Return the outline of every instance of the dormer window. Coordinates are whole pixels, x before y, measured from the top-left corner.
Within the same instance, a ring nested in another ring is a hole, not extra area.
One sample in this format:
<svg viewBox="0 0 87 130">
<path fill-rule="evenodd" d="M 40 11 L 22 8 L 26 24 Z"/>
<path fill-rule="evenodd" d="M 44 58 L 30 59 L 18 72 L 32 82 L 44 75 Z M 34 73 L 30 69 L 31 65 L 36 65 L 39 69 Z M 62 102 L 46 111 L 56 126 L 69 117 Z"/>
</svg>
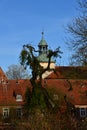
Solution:
<svg viewBox="0 0 87 130">
<path fill-rule="evenodd" d="M 18 102 L 22 101 L 22 95 L 18 94 L 16 96 L 16 101 Z"/>
</svg>

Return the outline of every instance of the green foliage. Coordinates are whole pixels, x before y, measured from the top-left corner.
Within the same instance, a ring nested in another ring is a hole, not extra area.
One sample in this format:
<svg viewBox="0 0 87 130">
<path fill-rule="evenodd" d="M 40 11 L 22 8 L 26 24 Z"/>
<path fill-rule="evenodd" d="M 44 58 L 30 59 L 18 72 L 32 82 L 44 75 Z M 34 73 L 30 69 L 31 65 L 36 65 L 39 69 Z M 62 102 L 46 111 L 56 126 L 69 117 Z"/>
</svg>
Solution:
<svg viewBox="0 0 87 130">
<path fill-rule="evenodd" d="M 34 47 L 28 44 L 27 44 L 25 45 L 24 45 L 20 55 L 20 61 L 21 63 L 25 68 L 30 67 L 32 75 L 32 79 L 31 77 L 30 81 L 32 85 L 32 92 L 31 92 L 27 89 L 25 96 L 25 102 L 24 106 L 27 110 L 29 113 L 29 110 L 33 110 L 35 108 L 39 108 L 41 110 L 46 109 L 50 107 L 51 108 L 55 106 L 55 105 L 52 100 L 52 99 L 49 95 L 47 91 L 47 90 L 42 88 L 42 77 L 43 73 L 44 73 L 49 70 L 50 70 L 50 68 L 51 58 L 54 57 L 60 56 L 59 54 L 61 53 L 60 48 L 57 48 L 54 52 L 53 50 L 49 50 L 47 55 L 48 59 L 48 64 L 46 68 L 42 67 L 40 64 L 40 62 L 35 54 L 37 54 L 35 53 L 39 51 L 36 51 Z M 38 84 L 37 77 L 39 78 L 39 82 Z"/>
<path fill-rule="evenodd" d="M 39 71 L 40 73 L 42 68 L 41 65 L 40 66 L 39 62 L 36 56 L 35 55 L 35 51 L 34 47 L 30 46 L 32 45 L 26 44 L 28 45 L 24 45 L 20 55 L 20 61 L 21 63 L 25 68 L 30 67 L 30 68 L 32 72 L 32 78 L 35 80 L 39 74 Z"/>
<path fill-rule="evenodd" d="M 48 64 L 47 68 L 44 69 L 40 64 L 40 62 L 35 54 L 37 54 L 35 53 L 39 51 L 36 51 L 34 47 L 28 44 L 27 44 L 25 45 L 24 45 L 22 50 L 20 54 L 20 62 L 25 68 L 30 67 L 30 68 L 32 72 L 32 79 L 35 80 L 36 80 L 36 79 L 38 75 L 41 79 L 42 78 L 42 74 L 48 70 L 50 69 L 50 64 L 52 56 L 53 57 L 60 57 L 60 54 L 63 52 L 60 51 L 60 47 L 55 50 L 56 51 L 50 50 L 49 49 L 47 56 L 49 60 L 48 59 Z"/>
<path fill-rule="evenodd" d="M 29 87 L 27 87 L 25 94 L 25 98 L 24 103 L 25 101 L 24 107 L 29 108 L 30 103 L 31 99 L 31 92 Z"/>
<path fill-rule="evenodd" d="M 25 116 L 27 117 L 32 114 L 35 110 L 36 109 L 38 109 L 42 111 L 46 110 L 48 108 L 46 98 L 43 90 L 41 86 L 37 85 L 39 86 L 32 88 L 32 92 L 29 88 L 28 86 L 25 94 L 24 106 Z"/>
<path fill-rule="evenodd" d="M 46 108 L 46 104 L 44 94 L 41 87 L 35 87 L 32 92 L 32 96 L 30 104 L 30 108 L 34 108 L 45 109 Z"/>
</svg>

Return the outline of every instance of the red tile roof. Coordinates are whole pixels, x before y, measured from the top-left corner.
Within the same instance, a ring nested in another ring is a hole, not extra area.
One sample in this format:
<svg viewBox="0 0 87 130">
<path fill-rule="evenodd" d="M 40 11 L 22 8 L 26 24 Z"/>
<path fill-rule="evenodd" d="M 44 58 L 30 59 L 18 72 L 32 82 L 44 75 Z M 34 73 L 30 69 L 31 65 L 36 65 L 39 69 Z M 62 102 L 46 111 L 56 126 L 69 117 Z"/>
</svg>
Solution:
<svg viewBox="0 0 87 130">
<path fill-rule="evenodd" d="M 55 72 L 54 72 L 45 79 L 43 81 L 43 87 L 48 88 L 52 88 L 57 89 L 55 90 L 59 93 L 63 93 L 61 94 L 66 95 L 67 98 L 72 104 L 77 105 L 87 105 L 87 77 L 86 72 L 87 74 L 86 68 L 81 69 L 80 73 L 81 72 L 84 71 L 86 76 L 85 79 L 81 78 L 77 79 L 71 78 L 66 78 L 67 76 L 66 77 L 67 72 L 69 75 L 72 71 L 73 73 L 74 68 L 72 67 L 56 67 Z M 24 103 L 22 102 L 17 102 L 16 99 L 16 95 L 22 95 L 22 96 L 24 100 L 24 95 L 27 87 L 29 87 L 31 88 L 32 86 L 29 80 L 28 79 L 22 80 L 24 79 L 20 80 L 8 80 L 6 76 L 4 76 L 4 78 L 3 82 L 0 82 L 0 105 L 4 105 L 3 106 L 7 105 L 11 106 L 20 105 Z M 2 70 L 1 68 L 0 71 L 0 76 L 1 76 L 5 75 L 3 71 Z M 77 67 L 75 68 L 76 72 L 78 70 Z M 82 73 L 81 73 L 78 75 L 82 75 Z M 62 74 L 65 72 L 65 75 Z"/>
<path fill-rule="evenodd" d="M 50 88 L 55 88 L 58 93 L 59 93 L 59 92 L 64 94 L 64 96 L 65 94 L 67 98 L 72 104 L 77 105 L 87 105 L 87 80 L 72 80 L 72 79 L 67 81 L 67 79 L 45 79 L 45 87 Z M 72 89 L 69 88 L 72 87 Z"/>
<path fill-rule="evenodd" d="M 56 78 L 62 78 L 65 79 L 63 78 L 68 79 L 66 78 L 71 79 L 87 79 L 87 67 L 75 66 L 76 67 L 72 66 L 56 66 L 54 72 L 50 74 L 47 78 L 55 79 Z"/>
<path fill-rule="evenodd" d="M 8 106 L 12 105 L 16 105 L 23 104 L 23 102 L 17 102 L 16 99 L 16 95 L 22 95 L 22 96 L 24 100 L 24 95 L 27 87 L 31 87 L 30 81 L 28 80 L 7 80 L 9 81 L 4 81 L 4 83 L 0 83 L 0 105 L 10 105 Z"/>
</svg>

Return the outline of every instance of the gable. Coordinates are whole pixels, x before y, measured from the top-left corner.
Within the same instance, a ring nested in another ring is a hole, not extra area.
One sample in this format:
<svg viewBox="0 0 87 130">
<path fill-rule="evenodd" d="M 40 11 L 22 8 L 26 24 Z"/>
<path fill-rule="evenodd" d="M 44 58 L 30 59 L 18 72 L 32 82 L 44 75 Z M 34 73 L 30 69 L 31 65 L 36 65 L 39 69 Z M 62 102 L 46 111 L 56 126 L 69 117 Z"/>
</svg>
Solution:
<svg viewBox="0 0 87 130">
<path fill-rule="evenodd" d="M 0 80 L 1 82 L 5 80 L 9 80 L 8 79 L 6 75 L 0 66 Z"/>
</svg>

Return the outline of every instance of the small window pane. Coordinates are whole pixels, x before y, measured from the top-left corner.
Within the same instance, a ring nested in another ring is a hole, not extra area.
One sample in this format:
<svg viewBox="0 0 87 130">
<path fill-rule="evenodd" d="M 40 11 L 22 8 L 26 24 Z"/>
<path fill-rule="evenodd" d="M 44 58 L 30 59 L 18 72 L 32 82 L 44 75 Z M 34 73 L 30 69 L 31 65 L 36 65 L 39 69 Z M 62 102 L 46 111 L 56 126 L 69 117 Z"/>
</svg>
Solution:
<svg viewBox="0 0 87 130">
<path fill-rule="evenodd" d="M 80 108 L 80 116 L 82 117 L 86 117 L 86 108 Z"/>
<path fill-rule="evenodd" d="M 16 113 L 17 113 L 17 117 L 21 117 L 22 115 L 22 109 L 21 108 L 17 108 Z"/>
<path fill-rule="evenodd" d="M 9 109 L 7 108 L 3 108 L 3 116 L 4 118 L 8 118 L 9 116 Z"/>
</svg>

